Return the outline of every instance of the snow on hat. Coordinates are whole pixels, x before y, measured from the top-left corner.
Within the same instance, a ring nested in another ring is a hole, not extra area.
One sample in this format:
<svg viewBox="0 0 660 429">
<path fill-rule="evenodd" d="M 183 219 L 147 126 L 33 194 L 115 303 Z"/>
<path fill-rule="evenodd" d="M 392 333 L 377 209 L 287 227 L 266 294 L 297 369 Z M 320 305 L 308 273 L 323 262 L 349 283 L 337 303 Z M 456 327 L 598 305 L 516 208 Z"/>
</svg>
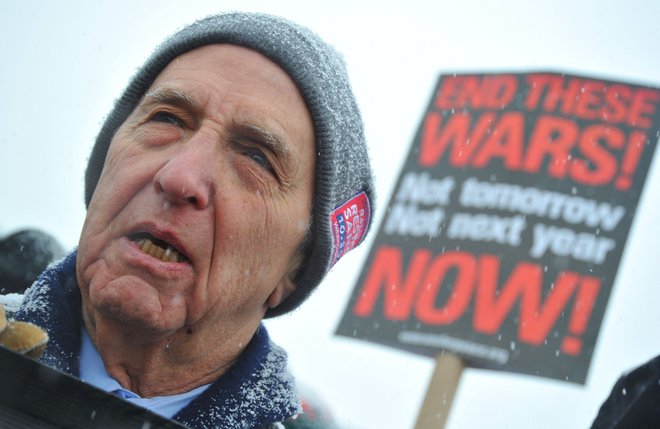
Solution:
<svg viewBox="0 0 660 429">
<path fill-rule="evenodd" d="M 296 290 L 278 306 L 268 311 L 267 317 L 277 316 L 293 310 L 305 300 L 339 259 L 363 240 L 371 225 L 374 194 L 373 180 L 361 116 L 351 88 L 344 62 L 336 51 L 308 29 L 279 17 L 255 13 L 227 13 L 208 17 L 198 21 L 178 32 L 161 44 L 135 75 L 107 118 L 92 150 L 85 175 L 85 201 L 88 206 L 98 182 L 109 146 L 116 131 L 131 113 L 156 77 L 174 58 L 194 49 L 208 44 L 227 43 L 247 47 L 262 54 L 285 70 L 296 84 L 312 117 L 317 155 L 316 162 L 315 192 L 312 212 L 311 241 L 306 248 L 305 259 L 295 279 Z"/>
</svg>

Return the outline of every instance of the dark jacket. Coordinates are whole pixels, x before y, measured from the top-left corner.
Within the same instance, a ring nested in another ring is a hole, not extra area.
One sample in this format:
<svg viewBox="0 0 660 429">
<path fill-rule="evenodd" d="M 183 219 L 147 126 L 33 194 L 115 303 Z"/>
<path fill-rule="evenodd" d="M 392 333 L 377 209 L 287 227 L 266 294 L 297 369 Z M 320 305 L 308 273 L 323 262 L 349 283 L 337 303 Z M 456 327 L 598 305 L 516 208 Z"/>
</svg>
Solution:
<svg viewBox="0 0 660 429">
<path fill-rule="evenodd" d="M 276 423 L 284 421 L 301 412 L 293 379 L 287 369 L 286 352 L 270 341 L 265 327 L 261 326 L 246 349 L 228 371 L 224 374 L 196 399 L 175 415 L 173 419 L 193 428 L 255 428 L 270 427 Z M 18 320 L 29 321 L 45 329 L 49 336 L 48 346 L 40 360 L 50 366 L 75 376 L 79 376 L 79 362 L 81 321 L 81 297 L 75 274 L 76 252 L 74 251 L 57 264 L 49 267 L 26 293 L 24 303 L 14 316 Z"/>
<path fill-rule="evenodd" d="M 660 355 L 619 378 L 609 396 L 601 406 L 591 429 L 655 429 L 660 428 Z"/>
</svg>

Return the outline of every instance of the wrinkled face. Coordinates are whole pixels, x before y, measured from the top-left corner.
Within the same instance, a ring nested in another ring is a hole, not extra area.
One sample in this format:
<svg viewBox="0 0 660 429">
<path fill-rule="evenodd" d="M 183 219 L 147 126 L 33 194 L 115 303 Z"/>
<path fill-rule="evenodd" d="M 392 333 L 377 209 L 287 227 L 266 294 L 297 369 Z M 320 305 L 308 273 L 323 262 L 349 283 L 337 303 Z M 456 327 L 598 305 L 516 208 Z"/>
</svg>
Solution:
<svg viewBox="0 0 660 429">
<path fill-rule="evenodd" d="M 101 316 L 164 333 L 195 325 L 214 326 L 225 322 L 257 324 L 268 307 L 276 306 L 293 287 L 288 277 L 300 264 L 298 248 L 306 233 L 311 213 L 315 152 L 313 128 L 310 115 L 293 81 L 275 64 L 255 51 L 232 45 L 209 45 L 189 52 L 173 60 L 156 79 L 145 96 L 113 138 L 99 182 L 89 206 L 78 249 L 77 273 L 87 318 Z"/>
</svg>

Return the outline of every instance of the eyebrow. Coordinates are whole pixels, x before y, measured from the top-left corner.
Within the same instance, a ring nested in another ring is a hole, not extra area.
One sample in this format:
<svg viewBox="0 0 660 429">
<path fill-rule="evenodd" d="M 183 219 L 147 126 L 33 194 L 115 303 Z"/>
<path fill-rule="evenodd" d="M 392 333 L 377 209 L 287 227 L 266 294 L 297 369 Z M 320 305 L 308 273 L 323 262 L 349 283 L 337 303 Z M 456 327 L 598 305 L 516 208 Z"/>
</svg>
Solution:
<svg viewBox="0 0 660 429">
<path fill-rule="evenodd" d="M 149 92 L 143 98 L 143 104 L 166 104 L 194 111 L 198 110 L 198 105 L 192 97 L 183 91 L 174 88 L 166 87 L 159 87 Z"/>
<path fill-rule="evenodd" d="M 273 152 L 278 158 L 288 161 L 290 157 L 290 148 L 286 143 L 284 138 L 279 134 L 261 126 L 253 123 L 244 123 L 234 122 L 234 127 L 244 133 L 260 142 Z"/>
</svg>

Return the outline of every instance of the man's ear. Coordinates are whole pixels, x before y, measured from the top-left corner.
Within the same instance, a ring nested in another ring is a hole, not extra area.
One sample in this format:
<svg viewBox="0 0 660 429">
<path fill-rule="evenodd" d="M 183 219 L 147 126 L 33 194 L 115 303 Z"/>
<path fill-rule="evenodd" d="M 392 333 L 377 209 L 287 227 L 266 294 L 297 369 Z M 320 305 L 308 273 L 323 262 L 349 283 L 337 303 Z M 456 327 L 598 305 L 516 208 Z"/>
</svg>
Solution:
<svg viewBox="0 0 660 429">
<path fill-rule="evenodd" d="M 302 264 L 304 257 L 303 251 L 299 251 L 292 259 L 288 272 L 272 292 L 269 296 L 266 302 L 268 308 L 275 308 L 287 298 L 296 288 L 294 280 Z"/>
<path fill-rule="evenodd" d="M 286 276 L 277 286 L 269 296 L 266 303 L 268 308 L 275 308 L 282 302 L 294 291 L 296 287 L 292 280 L 291 280 L 290 276 Z"/>
</svg>

